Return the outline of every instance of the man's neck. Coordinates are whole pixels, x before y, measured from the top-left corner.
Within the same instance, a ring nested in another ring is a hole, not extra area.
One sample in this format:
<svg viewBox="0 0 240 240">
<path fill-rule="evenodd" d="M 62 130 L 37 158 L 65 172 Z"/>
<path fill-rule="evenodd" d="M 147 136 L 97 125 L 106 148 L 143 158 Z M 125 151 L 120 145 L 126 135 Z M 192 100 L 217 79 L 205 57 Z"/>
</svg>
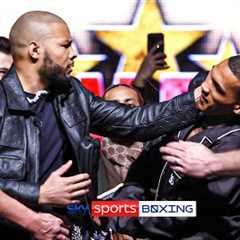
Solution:
<svg viewBox="0 0 240 240">
<path fill-rule="evenodd" d="M 35 94 L 40 90 L 44 90 L 45 88 L 44 84 L 43 83 L 40 78 L 38 73 L 30 68 L 29 70 L 26 66 L 25 69 L 28 71 L 25 71 L 20 68 L 18 68 L 16 67 L 17 74 L 22 86 L 24 91 L 30 93 Z"/>
<path fill-rule="evenodd" d="M 195 135 L 196 135 L 204 130 L 203 129 L 202 127 L 196 127 L 192 129 L 188 134 L 186 138 L 186 140 L 188 140 Z"/>
<path fill-rule="evenodd" d="M 238 121 L 240 120 L 238 115 L 237 115 L 233 113 L 232 114 L 218 115 L 206 116 L 202 121 L 201 126 L 213 126 L 223 124 L 236 122 L 235 121 L 239 122 Z"/>
</svg>

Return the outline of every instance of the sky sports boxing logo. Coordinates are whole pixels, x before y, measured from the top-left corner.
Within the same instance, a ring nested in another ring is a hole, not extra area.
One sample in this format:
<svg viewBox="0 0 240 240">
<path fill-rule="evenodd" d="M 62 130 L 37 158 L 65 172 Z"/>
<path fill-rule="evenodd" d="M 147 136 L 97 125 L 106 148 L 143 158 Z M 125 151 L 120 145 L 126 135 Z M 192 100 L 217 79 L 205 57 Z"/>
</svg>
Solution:
<svg viewBox="0 0 240 240">
<path fill-rule="evenodd" d="M 165 217 L 196 217 L 196 201 L 146 201 L 124 200 L 119 201 L 93 201 L 91 207 L 91 214 L 94 216 L 100 216 L 111 217 L 115 216 L 124 217 Z"/>
</svg>

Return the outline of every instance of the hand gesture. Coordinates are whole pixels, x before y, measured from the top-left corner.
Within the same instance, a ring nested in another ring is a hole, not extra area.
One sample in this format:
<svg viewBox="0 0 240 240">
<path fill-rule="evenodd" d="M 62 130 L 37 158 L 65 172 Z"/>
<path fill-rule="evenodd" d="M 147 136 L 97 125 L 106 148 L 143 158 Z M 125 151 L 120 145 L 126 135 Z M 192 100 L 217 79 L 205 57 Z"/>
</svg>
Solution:
<svg viewBox="0 0 240 240">
<path fill-rule="evenodd" d="M 210 163 L 217 160 L 214 153 L 205 146 L 199 143 L 189 142 L 179 141 L 181 142 L 173 142 L 169 143 L 164 147 L 160 147 L 160 151 L 163 155 L 163 159 L 167 161 L 170 165 L 172 169 L 181 173 L 185 175 L 196 177 L 205 177 L 211 175 Z"/>
<path fill-rule="evenodd" d="M 78 174 L 74 176 L 67 177 L 63 177 L 63 174 L 67 172 L 72 165 L 72 161 L 69 161 L 63 165 L 58 169 L 52 173 L 42 186 L 40 187 L 40 191 L 39 204 L 45 204 L 60 205 L 65 206 L 69 204 L 76 203 L 80 203 L 79 197 L 83 196 L 89 192 L 89 188 L 91 183 L 91 181 L 88 174 L 84 173 L 82 174 Z"/>
<path fill-rule="evenodd" d="M 67 227 L 66 227 L 61 219 L 47 213 L 37 213 L 35 220 L 31 222 L 31 226 L 30 230 L 33 234 L 34 238 L 38 240 L 53 240 L 57 239 L 62 240 L 66 240 L 70 239 L 69 236 L 69 231 Z"/>
<path fill-rule="evenodd" d="M 146 56 L 143 61 L 137 74 L 134 81 L 134 85 L 138 87 L 144 87 L 145 83 L 148 80 L 146 79 L 152 78 L 152 76 L 157 70 L 161 70 L 169 68 L 165 60 L 166 59 L 166 55 L 163 53 L 159 51 L 159 50 L 161 43 L 161 42 L 154 46 Z"/>
</svg>

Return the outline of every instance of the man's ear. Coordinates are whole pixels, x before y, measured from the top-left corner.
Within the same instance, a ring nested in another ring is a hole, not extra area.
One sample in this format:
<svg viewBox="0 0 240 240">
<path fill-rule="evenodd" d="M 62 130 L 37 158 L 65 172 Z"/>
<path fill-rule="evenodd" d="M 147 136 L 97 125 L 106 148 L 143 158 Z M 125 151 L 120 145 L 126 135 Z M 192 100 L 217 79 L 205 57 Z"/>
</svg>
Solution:
<svg viewBox="0 0 240 240">
<path fill-rule="evenodd" d="M 238 105 L 234 105 L 233 110 L 234 113 L 238 115 L 240 115 L 240 105 L 236 104 Z"/>
<path fill-rule="evenodd" d="M 31 58 L 31 59 L 35 61 L 38 60 L 40 53 L 40 47 L 37 43 L 33 41 L 33 42 L 30 43 L 28 47 L 28 51 Z"/>
</svg>

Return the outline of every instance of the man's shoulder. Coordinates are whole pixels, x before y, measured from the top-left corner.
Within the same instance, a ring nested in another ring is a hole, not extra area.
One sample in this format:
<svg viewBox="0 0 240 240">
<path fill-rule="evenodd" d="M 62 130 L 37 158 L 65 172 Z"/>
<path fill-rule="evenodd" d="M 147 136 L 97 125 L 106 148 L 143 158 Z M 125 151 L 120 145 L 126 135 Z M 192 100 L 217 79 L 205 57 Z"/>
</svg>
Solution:
<svg viewBox="0 0 240 240">
<path fill-rule="evenodd" d="M 79 94 L 82 95 L 82 94 L 86 96 L 92 95 L 91 94 L 82 84 L 79 79 L 75 78 L 76 77 L 71 77 L 70 80 L 71 80 L 71 84 L 74 90 L 75 91 Z"/>
<path fill-rule="evenodd" d="M 72 84 L 73 88 L 78 88 L 83 89 L 84 88 L 82 84 L 79 79 L 76 78 L 71 76 L 70 80 L 71 82 L 71 86 Z"/>
<path fill-rule="evenodd" d="M 98 102 L 99 100 L 99 98 L 97 97 L 91 92 L 86 88 L 83 85 L 77 78 L 71 77 L 71 84 L 73 88 L 75 93 L 77 94 L 78 98 L 81 102 L 81 103 L 85 102 L 86 103 L 94 102 L 95 103 L 98 98 Z"/>
<path fill-rule="evenodd" d="M 232 150 L 237 149 L 240 147 L 240 125 L 236 123 L 237 124 L 226 123 L 226 124 L 218 126 L 213 128 L 209 128 L 207 131 L 206 136 L 204 139 L 204 141 L 206 140 L 211 141 L 211 149 L 216 152 L 223 151 L 228 151 Z"/>
</svg>

